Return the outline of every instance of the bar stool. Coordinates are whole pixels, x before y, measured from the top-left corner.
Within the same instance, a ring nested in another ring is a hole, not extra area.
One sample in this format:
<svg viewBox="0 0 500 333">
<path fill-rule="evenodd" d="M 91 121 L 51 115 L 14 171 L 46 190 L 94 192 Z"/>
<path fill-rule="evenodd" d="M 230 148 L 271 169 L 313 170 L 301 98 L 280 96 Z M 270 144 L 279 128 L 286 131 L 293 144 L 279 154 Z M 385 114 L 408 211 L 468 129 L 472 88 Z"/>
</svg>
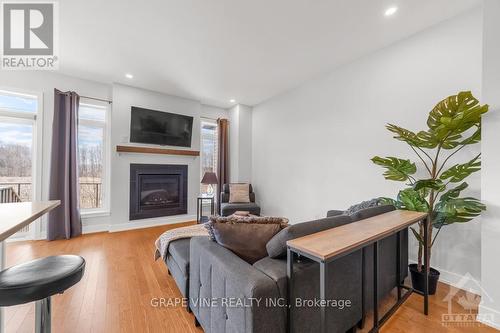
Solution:
<svg viewBox="0 0 500 333">
<path fill-rule="evenodd" d="M 36 301 L 36 307 L 35 330 L 38 333 L 51 333 L 51 295 L 60 294 L 80 281 L 83 275 L 85 267 L 85 262 L 84 258 L 74 255 L 60 255 L 41 258 L 8 268 L 0 272 L 0 307 L 17 305 L 26 303 Z"/>
</svg>

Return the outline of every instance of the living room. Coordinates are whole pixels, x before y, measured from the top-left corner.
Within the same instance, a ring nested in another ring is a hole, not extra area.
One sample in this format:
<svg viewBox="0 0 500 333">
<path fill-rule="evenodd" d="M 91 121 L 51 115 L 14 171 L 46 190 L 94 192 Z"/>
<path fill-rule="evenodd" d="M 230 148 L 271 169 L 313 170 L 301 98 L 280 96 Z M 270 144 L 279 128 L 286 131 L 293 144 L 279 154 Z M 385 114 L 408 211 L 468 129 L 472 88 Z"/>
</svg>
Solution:
<svg viewBox="0 0 500 333">
<path fill-rule="evenodd" d="M 160 331 L 179 332 L 297 332 L 412 331 L 491 332 L 500 329 L 500 292 L 497 263 L 499 227 L 498 161 L 500 49 L 499 2 L 494 0 L 356 1 L 174 1 L 149 3 L 93 0 L 65 2 L 1 2 L 3 13 L 0 88 L 0 332 Z"/>
</svg>

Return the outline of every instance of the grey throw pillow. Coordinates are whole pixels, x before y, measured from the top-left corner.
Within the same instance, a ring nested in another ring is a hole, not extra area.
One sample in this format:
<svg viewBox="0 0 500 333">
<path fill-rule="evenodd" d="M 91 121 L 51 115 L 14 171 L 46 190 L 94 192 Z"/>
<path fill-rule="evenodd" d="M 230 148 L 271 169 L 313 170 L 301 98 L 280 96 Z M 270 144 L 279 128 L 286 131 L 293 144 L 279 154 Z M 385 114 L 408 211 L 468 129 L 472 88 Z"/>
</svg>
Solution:
<svg viewBox="0 0 500 333">
<path fill-rule="evenodd" d="M 343 213 L 346 215 L 352 215 L 361 210 L 373 207 L 379 206 L 380 204 L 380 200 L 379 198 L 375 198 L 367 201 L 364 201 L 360 203 L 351 206 Z"/>
</svg>

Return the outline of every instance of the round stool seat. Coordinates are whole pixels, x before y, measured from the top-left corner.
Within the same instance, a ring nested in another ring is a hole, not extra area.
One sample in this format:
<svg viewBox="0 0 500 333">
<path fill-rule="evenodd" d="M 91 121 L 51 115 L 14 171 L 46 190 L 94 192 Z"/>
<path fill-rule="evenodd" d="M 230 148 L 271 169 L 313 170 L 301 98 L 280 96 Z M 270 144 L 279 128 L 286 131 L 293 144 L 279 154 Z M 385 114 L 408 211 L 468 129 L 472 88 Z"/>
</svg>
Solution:
<svg viewBox="0 0 500 333">
<path fill-rule="evenodd" d="M 0 306 L 9 306 L 41 300 L 64 291 L 80 281 L 83 275 L 85 266 L 85 261 L 82 257 L 73 255 L 58 255 L 37 259 L 8 268 L 0 272 Z"/>
</svg>

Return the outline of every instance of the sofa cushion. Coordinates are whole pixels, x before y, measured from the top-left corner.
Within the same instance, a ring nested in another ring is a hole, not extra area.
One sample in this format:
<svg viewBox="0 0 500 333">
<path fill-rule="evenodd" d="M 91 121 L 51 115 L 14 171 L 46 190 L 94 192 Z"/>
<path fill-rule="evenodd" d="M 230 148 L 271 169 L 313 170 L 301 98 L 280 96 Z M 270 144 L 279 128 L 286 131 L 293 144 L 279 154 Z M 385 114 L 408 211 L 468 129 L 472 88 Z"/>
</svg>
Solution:
<svg viewBox="0 0 500 333">
<path fill-rule="evenodd" d="M 181 272 L 188 276 L 189 272 L 189 264 L 190 256 L 189 258 L 190 252 L 189 248 L 190 246 L 190 239 L 181 239 L 173 241 L 169 244 L 168 252 L 177 265 Z"/>
<path fill-rule="evenodd" d="M 188 287 L 189 277 L 186 273 L 182 271 L 180 267 L 173 258 L 171 254 L 168 254 L 165 260 L 165 262 L 172 277 L 174 279 L 177 286 L 181 293 L 184 297 L 188 297 Z"/>
<path fill-rule="evenodd" d="M 247 211 L 251 214 L 256 215 L 260 215 L 260 208 L 256 203 L 252 202 L 248 203 L 221 203 L 221 215 L 226 216 L 234 214 L 237 211 Z"/>
<path fill-rule="evenodd" d="M 213 223 L 212 228 L 213 234 L 217 243 L 233 252 L 241 258 L 251 264 L 267 256 L 266 243 L 282 229 L 279 223 L 261 223 L 257 224 L 253 223 Z"/>
<path fill-rule="evenodd" d="M 273 259 L 268 256 L 254 263 L 253 266 L 268 276 L 275 281 L 278 287 L 280 293 L 280 297 L 286 298 L 288 293 L 287 288 L 287 267 L 286 269 L 287 261 L 284 259 Z M 301 272 L 308 268 L 312 265 L 316 265 L 315 262 L 306 258 L 302 258 L 302 259 L 294 263 L 294 273 L 296 277 Z"/>
<path fill-rule="evenodd" d="M 272 258 L 278 258 L 286 254 L 286 241 L 297 238 L 346 224 L 352 221 L 349 216 L 339 215 L 338 216 L 330 217 L 312 221 L 302 223 L 294 224 L 282 230 L 269 241 L 266 246 L 268 255 Z"/>
</svg>

